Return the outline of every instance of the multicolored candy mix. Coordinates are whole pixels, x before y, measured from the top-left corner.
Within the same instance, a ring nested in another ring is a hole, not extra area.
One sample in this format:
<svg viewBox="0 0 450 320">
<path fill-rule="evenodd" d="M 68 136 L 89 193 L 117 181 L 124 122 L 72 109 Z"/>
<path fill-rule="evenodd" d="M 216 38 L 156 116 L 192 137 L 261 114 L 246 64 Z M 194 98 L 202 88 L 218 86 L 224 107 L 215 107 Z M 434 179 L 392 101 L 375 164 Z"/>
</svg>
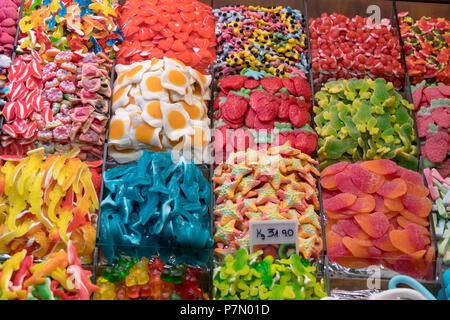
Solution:
<svg viewBox="0 0 450 320">
<path fill-rule="evenodd" d="M 394 90 L 392 82 L 386 83 L 385 79 L 379 78 L 374 80 L 368 79 L 359 80 L 354 78 L 349 80 L 331 81 L 325 84 L 320 91 L 315 94 L 318 106 L 314 106 L 316 130 L 319 136 L 318 144 L 319 148 L 319 160 L 321 169 L 331 164 L 341 161 L 353 162 L 363 160 L 369 160 L 381 158 L 392 159 L 400 165 L 409 169 L 417 170 L 418 162 L 416 156 L 418 148 L 414 145 L 415 137 L 411 115 L 414 106 Z"/>
<path fill-rule="evenodd" d="M 427 182 L 431 197 L 434 202 L 432 209 L 434 228 L 438 242 L 438 253 L 440 257 L 445 264 L 450 264 L 450 177 L 443 178 L 435 168 L 424 168 L 424 175 Z"/>
<path fill-rule="evenodd" d="M 206 263 L 210 256 L 209 251 L 213 244 L 210 232 L 210 184 L 195 165 L 186 163 L 183 158 L 175 164 L 169 153 L 153 152 L 144 149 L 143 155 L 136 164 L 118 166 L 108 170 L 104 174 L 106 197 L 101 204 L 102 213 L 100 219 L 100 247 L 106 259 L 111 262 L 121 251 L 132 256 L 150 256 L 157 253 L 166 262 L 173 253 L 176 263 L 185 262 L 196 265 Z"/>
<path fill-rule="evenodd" d="M 98 200 L 101 178 L 94 166 L 98 166 L 102 163 L 86 163 L 77 158 L 68 158 L 56 154 L 45 158 L 42 153 L 36 152 L 21 161 L 6 161 L 0 168 L 1 203 L 0 210 L 0 253 L 14 254 L 24 249 L 35 258 L 41 259 L 52 253 L 66 248 L 71 239 L 83 263 L 91 263 L 96 239 L 96 211 L 99 207 Z"/>
<path fill-rule="evenodd" d="M 222 265 L 215 268 L 213 280 L 213 289 L 214 299 L 221 300 L 312 300 L 318 300 L 327 296 L 325 279 L 316 280 L 316 267 L 310 265 L 310 262 L 296 254 L 291 255 L 289 259 L 284 259 L 274 260 L 272 256 L 267 256 L 263 259 L 258 259 L 262 254 L 262 250 L 249 255 L 245 249 L 239 249 L 235 256 L 230 254 L 226 256 Z"/>
<path fill-rule="evenodd" d="M 403 274 L 418 278 L 430 277 L 433 269 L 432 264 L 435 250 L 431 244 L 428 217 L 432 208 L 432 203 L 428 197 L 429 191 L 425 186 L 422 176 L 417 172 L 398 166 L 395 162 L 385 159 L 379 159 L 350 164 L 346 162 L 339 162 L 325 168 L 321 173 L 321 180 L 323 203 L 326 219 L 326 232 L 327 253 L 331 262 L 335 261 L 346 267 L 355 268 L 365 268 L 374 264 L 379 264 Z"/>
<path fill-rule="evenodd" d="M 52 253 L 42 262 L 37 264 L 33 262 L 33 256 L 27 254 L 25 249 L 17 253 L 0 265 L 0 300 L 89 300 L 92 293 L 101 289 L 90 282 L 91 272 L 82 268 L 81 260 L 78 258 L 76 249 L 72 240 L 67 243 L 67 252 L 62 249 L 57 252 Z"/>
<path fill-rule="evenodd" d="M 407 11 L 398 13 L 400 30 L 403 41 L 406 58 L 406 64 L 409 76 L 412 84 L 416 84 L 424 80 L 429 80 L 442 82 L 450 86 L 450 22 L 444 18 L 438 18 L 422 17 L 416 20 L 409 16 Z"/>
<path fill-rule="evenodd" d="M 117 56 L 117 63 L 126 65 L 154 58 L 162 59 L 164 57 L 172 58 L 180 60 L 185 64 L 203 72 L 216 60 L 216 38 L 214 30 L 215 21 L 210 6 L 195 0 L 179 0 L 167 1 L 163 0 L 153 1 L 146 1 L 137 0 L 125 2 L 118 10 L 119 14 L 118 22 L 126 38 Z"/>
<path fill-rule="evenodd" d="M 312 92 L 309 83 L 304 79 L 298 76 L 284 78 L 265 76 L 261 73 L 251 70 L 244 73 L 251 76 L 234 75 L 221 78 L 218 83 L 219 92 L 216 96 L 214 106 L 214 125 L 216 129 L 214 137 L 215 149 L 215 160 L 224 156 L 220 163 L 226 160 L 230 152 L 244 150 L 248 148 L 256 148 L 258 144 L 281 145 L 288 141 L 296 148 L 307 154 L 314 152 L 317 144 L 317 136 L 311 128 L 310 114 L 312 106 L 311 99 Z"/>
<path fill-rule="evenodd" d="M 445 178 L 450 175 L 450 159 L 446 156 L 450 150 L 450 137 L 448 133 L 450 126 L 450 86 L 446 86 L 441 84 L 437 85 L 427 85 L 424 81 L 412 88 L 415 110 L 417 111 L 416 116 L 418 128 L 418 134 L 422 144 L 421 151 L 425 160 L 424 167 L 436 167 L 441 174 Z"/>
<path fill-rule="evenodd" d="M 165 265 L 162 260 L 155 256 L 150 260 L 144 257 L 140 260 L 134 259 L 124 255 L 120 255 L 118 261 L 112 268 L 110 267 L 103 270 L 102 276 L 97 279 L 97 284 L 101 289 L 94 293 L 93 300 L 191 300 L 208 299 L 207 294 L 203 293 L 199 285 L 198 277 L 200 272 L 200 268 L 189 267 L 185 264 L 171 265 Z"/>
<path fill-rule="evenodd" d="M 212 10 L 217 20 L 216 32 L 218 47 L 217 63 L 215 70 L 215 78 L 217 79 L 233 74 L 239 74 L 243 68 L 247 68 L 258 71 L 265 71 L 273 76 L 285 77 L 289 74 L 298 74 L 304 77 L 307 72 L 307 38 L 304 17 L 299 10 L 279 6 L 271 9 L 258 6 L 240 6 L 224 7 Z"/>
<path fill-rule="evenodd" d="M 0 3 L 0 53 L 5 55 L 11 57 L 13 52 L 18 18 L 19 18 L 19 9 L 21 5 L 21 0 L 1 0 Z"/>
<path fill-rule="evenodd" d="M 22 52 L 36 50 L 45 57 L 47 50 L 54 48 L 64 51 L 71 51 L 85 53 L 92 51 L 98 53 L 104 50 L 109 54 L 113 54 L 113 51 L 118 51 L 118 46 L 124 38 L 115 22 L 116 13 L 111 1 L 107 0 L 25 0 L 23 15 L 19 23 L 21 33 L 18 40 L 17 51 Z"/>
<path fill-rule="evenodd" d="M 101 159 L 103 155 L 103 147 L 108 116 L 108 100 L 111 95 L 110 80 L 109 76 L 112 66 L 112 61 L 103 53 L 95 53 L 80 54 L 52 49 L 47 51 L 47 61 L 42 60 L 41 56 L 34 50 L 31 55 L 22 55 L 17 57 L 9 72 L 10 83 L 9 102 L 4 105 L 3 112 L 6 123 L 3 127 L 2 146 L 1 154 L 6 155 L 23 156 L 31 149 L 43 147 L 48 155 L 55 152 L 77 156 L 81 159 L 90 161 Z"/>
<path fill-rule="evenodd" d="M 215 252 L 220 255 L 232 253 L 241 248 L 249 249 L 249 220 L 289 219 L 299 219 L 299 250 L 306 259 L 317 259 L 322 251 L 321 227 L 319 215 L 315 212 L 320 209 L 316 177 L 319 173 L 315 166 L 317 162 L 299 150 L 291 148 L 288 143 L 281 146 L 272 147 L 267 150 L 257 150 L 249 149 L 231 154 L 227 161 L 216 168 L 213 180 L 215 184 L 216 205 L 214 209 L 216 231 L 214 237 L 216 244 Z"/>
<path fill-rule="evenodd" d="M 327 81 L 354 78 L 383 78 L 388 82 L 392 82 L 396 89 L 402 88 L 404 79 L 404 69 L 401 63 L 401 47 L 398 37 L 394 34 L 394 30 L 389 19 L 384 19 L 378 24 L 367 18 L 357 16 L 350 18 L 343 15 L 334 13 L 330 15 L 323 13 L 320 18 L 309 18 L 309 25 L 311 40 L 312 68 L 314 72 L 314 84 L 319 87 Z"/>
<path fill-rule="evenodd" d="M 164 57 L 163 59 L 154 59 L 127 65 L 116 65 L 117 81 L 115 81 L 112 108 L 113 112 L 109 134 L 109 155 L 120 163 L 136 160 L 142 155 L 143 149 L 149 149 L 153 151 L 162 151 L 175 149 L 181 153 L 187 161 L 193 160 L 197 163 L 210 163 L 210 123 L 207 102 L 210 98 L 210 88 L 211 76 L 205 76 L 196 70 L 183 64 L 178 60 Z"/>
</svg>

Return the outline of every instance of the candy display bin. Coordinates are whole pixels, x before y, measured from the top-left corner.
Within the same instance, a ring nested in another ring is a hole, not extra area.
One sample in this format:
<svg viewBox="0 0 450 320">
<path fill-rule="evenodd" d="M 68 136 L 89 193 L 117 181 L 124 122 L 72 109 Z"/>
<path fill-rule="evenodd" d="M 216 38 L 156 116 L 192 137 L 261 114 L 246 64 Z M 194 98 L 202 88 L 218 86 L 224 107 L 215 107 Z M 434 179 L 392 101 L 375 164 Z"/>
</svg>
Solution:
<svg viewBox="0 0 450 320">
<path fill-rule="evenodd" d="M 319 88 L 329 80 L 357 77 L 358 78 L 373 78 L 382 77 L 394 83 L 395 88 L 399 89 L 404 87 L 404 71 L 400 54 L 401 48 L 398 39 L 398 32 L 396 28 L 394 12 L 391 1 L 353 1 L 308 1 L 309 31 L 312 42 L 312 69 L 315 87 Z M 344 32 L 339 28 L 330 28 L 331 24 L 324 24 L 314 18 L 320 18 L 322 14 L 330 15 L 334 13 L 343 15 L 351 19 L 357 16 L 363 17 L 353 21 L 360 28 L 364 23 L 362 19 L 371 17 L 376 23 L 380 23 L 385 26 L 380 30 L 370 29 L 374 37 L 370 38 L 366 32 L 363 37 L 359 37 L 358 33 Z M 361 45 L 348 47 L 354 40 Z M 373 54 L 366 51 L 373 47 Z M 383 42 L 378 38 L 381 34 L 383 38 Z M 364 51 L 356 52 L 361 47 Z"/>
</svg>

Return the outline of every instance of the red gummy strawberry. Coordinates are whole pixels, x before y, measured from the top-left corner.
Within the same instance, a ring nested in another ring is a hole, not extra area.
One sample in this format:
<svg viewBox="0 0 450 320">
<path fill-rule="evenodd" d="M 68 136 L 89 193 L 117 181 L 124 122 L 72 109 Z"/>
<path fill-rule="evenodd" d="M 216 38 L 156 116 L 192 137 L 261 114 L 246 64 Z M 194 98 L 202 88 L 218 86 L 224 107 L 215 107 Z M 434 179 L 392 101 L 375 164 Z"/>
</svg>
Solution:
<svg viewBox="0 0 450 320">
<path fill-rule="evenodd" d="M 294 127 L 301 127 L 305 125 L 308 121 L 309 119 L 309 115 L 303 107 L 302 109 L 299 105 L 291 104 L 289 108 L 289 118 Z"/>
<path fill-rule="evenodd" d="M 277 117 L 284 120 L 285 119 L 289 119 L 289 107 L 291 103 L 290 99 L 285 99 L 281 98 L 281 102 L 279 108 Z"/>
<path fill-rule="evenodd" d="M 260 82 L 263 88 L 267 91 L 271 93 L 276 93 L 283 85 L 282 81 L 280 78 L 274 77 L 266 77 L 262 79 L 261 78 Z"/>
<path fill-rule="evenodd" d="M 265 122 L 259 121 L 261 120 L 257 117 L 255 117 L 254 125 L 254 129 L 256 130 L 260 130 L 264 129 L 266 130 L 270 130 L 274 128 L 275 120 L 274 118 L 272 121 Z"/>
<path fill-rule="evenodd" d="M 248 111 L 245 116 L 245 124 L 248 128 L 252 129 L 255 128 L 255 123 L 256 113 L 253 109 L 249 108 Z"/>
<path fill-rule="evenodd" d="M 242 122 L 244 116 L 248 109 L 248 101 L 243 97 L 239 95 L 234 93 L 230 93 L 227 98 L 227 99 L 224 103 L 220 104 L 220 108 L 223 116 L 228 119 L 232 122 Z"/>
<path fill-rule="evenodd" d="M 417 116 L 417 121 L 419 137 L 422 138 L 426 136 L 429 128 L 429 124 L 434 124 L 434 121 L 432 116 L 430 115 L 419 115 L 421 116 Z"/>
<path fill-rule="evenodd" d="M 280 98 L 269 94 L 270 95 L 266 95 L 266 99 L 264 100 L 258 100 L 262 103 L 257 106 L 257 107 L 255 111 L 258 119 L 263 122 L 268 122 L 272 121 L 277 117 L 278 113 L 279 107 L 281 100 Z"/>
<path fill-rule="evenodd" d="M 434 121 L 439 127 L 446 128 L 446 129 L 450 127 L 450 108 L 448 107 L 438 107 L 432 109 L 432 118 Z"/>
<path fill-rule="evenodd" d="M 214 101 L 214 111 L 218 110 L 219 109 L 219 105 L 221 100 L 220 98 L 228 96 L 223 92 L 221 91 L 217 96 Z"/>
<path fill-rule="evenodd" d="M 250 97 L 249 102 L 250 108 L 255 111 L 259 105 L 262 105 L 267 98 L 267 93 L 261 90 L 255 90 L 250 93 Z"/>
<path fill-rule="evenodd" d="M 443 168 L 441 168 L 437 169 L 440 174 L 444 179 L 450 176 L 450 159 L 446 159 L 446 162 L 445 160 Z"/>
<path fill-rule="evenodd" d="M 236 90 L 236 91 L 243 87 L 246 77 L 239 75 L 233 75 L 220 79 L 220 84 L 219 86 L 221 90 L 227 93 L 231 90 Z"/>
<path fill-rule="evenodd" d="M 283 87 L 287 89 L 292 95 L 297 95 L 297 94 L 294 83 L 293 82 L 290 78 L 284 78 L 280 79 L 282 80 Z"/>
<path fill-rule="evenodd" d="M 251 78 L 246 78 L 244 82 L 244 88 L 247 89 L 253 89 L 259 86 L 259 81 L 255 79 Z"/>
<path fill-rule="evenodd" d="M 308 101 L 310 99 L 312 95 L 312 91 L 308 81 L 300 77 L 291 77 L 293 78 L 289 78 L 294 82 L 295 89 L 298 97 L 299 96 L 304 97 L 304 99 Z"/>
<path fill-rule="evenodd" d="M 308 130 L 298 130 L 300 131 L 295 131 L 296 138 L 295 139 L 295 143 L 294 147 L 300 150 L 304 153 L 308 154 L 312 154 L 315 150 L 316 149 L 318 136 L 315 133 Z"/>
<path fill-rule="evenodd" d="M 428 133 L 425 145 L 423 149 L 425 155 L 430 161 L 435 163 L 444 161 L 446 157 L 448 149 L 449 137 L 447 132 L 439 131 L 435 133 Z"/>
</svg>

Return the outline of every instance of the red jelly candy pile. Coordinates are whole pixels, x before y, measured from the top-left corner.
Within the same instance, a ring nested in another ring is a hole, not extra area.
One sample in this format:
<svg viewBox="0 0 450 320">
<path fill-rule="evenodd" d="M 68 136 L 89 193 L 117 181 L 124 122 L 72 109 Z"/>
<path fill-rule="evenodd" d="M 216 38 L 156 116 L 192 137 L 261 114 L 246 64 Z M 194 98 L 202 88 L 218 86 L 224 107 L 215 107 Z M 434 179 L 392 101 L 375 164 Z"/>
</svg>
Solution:
<svg viewBox="0 0 450 320">
<path fill-rule="evenodd" d="M 6 155 L 21 156 L 34 148 L 33 142 L 36 140 L 37 128 L 34 118 L 38 115 L 47 116 L 44 112 L 44 102 L 41 96 L 42 82 L 43 75 L 41 65 L 44 59 L 35 51 L 31 51 L 33 53 L 24 55 L 18 56 L 8 70 L 8 78 L 9 82 L 5 84 L 10 90 L 7 96 L 9 101 L 3 107 L 2 111 L 4 116 L 5 122 L 2 128 L 3 133 L 1 137 L 1 146 L 0 155 Z"/>
<path fill-rule="evenodd" d="M 373 23 L 367 18 L 356 16 L 351 19 L 343 15 L 334 13 L 330 15 L 323 13 L 320 18 L 310 18 L 309 23 L 311 42 L 312 66 L 314 73 L 314 84 L 319 85 L 330 80 L 348 79 L 353 77 L 364 78 L 368 77 L 373 79 L 381 77 L 394 84 L 394 87 L 398 89 L 402 87 L 404 76 L 404 70 L 401 62 L 401 46 L 398 39 L 394 34 L 393 28 L 388 19 L 382 19 L 380 24 Z"/>
<path fill-rule="evenodd" d="M 434 249 L 431 245 L 430 234 L 428 230 L 429 222 L 428 217 L 432 208 L 432 203 L 427 196 L 429 192 L 424 185 L 422 177 L 419 173 L 401 167 L 391 160 L 379 159 L 351 164 L 344 162 L 340 162 L 327 167 L 321 173 L 321 185 L 323 189 L 323 205 L 326 217 L 326 238 L 328 255 L 331 261 L 335 261 L 347 267 L 356 268 L 367 267 L 373 264 L 379 264 L 403 274 L 409 275 L 416 278 L 423 278 L 429 275 L 434 254 Z"/>
<path fill-rule="evenodd" d="M 118 11 L 119 15 L 118 22 L 125 38 L 117 55 L 116 64 L 131 64 L 135 62 L 159 58 L 166 57 L 179 59 L 184 63 L 198 70 L 205 70 L 215 59 L 216 52 L 215 21 L 211 7 L 195 0 L 189 1 L 176 0 L 172 1 L 137 1 L 126 1 L 124 5 L 119 7 Z"/>
<path fill-rule="evenodd" d="M 219 92 L 216 96 L 214 106 L 214 118 L 216 130 L 214 137 L 215 141 L 214 145 L 216 154 L 224 149 L 231 149 L 227 152 L 241 151 L 250 148 L 254 148 L 258 145 L 282 145 L 288 141 L 292 147 L 297 148 L 308 154 L 314 153 L 317 143 L 317 135 L 310 127 L 311 97 L 312 93 L 309 83 L 304 79 L 297 76 L 288 78 L 266 77 L 259 80 L 240 75 L 233 75 L 220 79 L 218 84 Z"/>
<path fill-rule="evenodd" d="M 416 116 L 418 128 L 418 133 L 422 143 L 421 149 L 422 153 L 426 160 L 427 167 L 431 166 L 436 167 L 444 178 L 450 175 L 450 161 L 446 155 L 450 150 L 450 137 L 448 133 L 450 126 L 450 86 L 443 85 L 431 86 L 427 86 L 424 81 L 413 88 L 413 95 L 414 105 L 417 112 Z"/>
<path fill-rule="evenodd" d="M 450 38 L 450 22 L 444 18 L 436 18 L 422 17 L 416 20 L 409 16 L 407 11 L 398 13 L 400 30 L 403 41 L 407 68 L 412 84 L 417 84 L 425 79 L 442 82 L 450 86 L 450 50 L 449 46 Z"/>
<path fill-rule="evenodd" d="M 14 39 L 16 34 L 16 30 L 18 17 L 18 8 L 21 4 L 21 0 L 0 0 L 0 52 L 3 51 L 6 55 L 11 56 L 14 46 Z"/>
</svg>

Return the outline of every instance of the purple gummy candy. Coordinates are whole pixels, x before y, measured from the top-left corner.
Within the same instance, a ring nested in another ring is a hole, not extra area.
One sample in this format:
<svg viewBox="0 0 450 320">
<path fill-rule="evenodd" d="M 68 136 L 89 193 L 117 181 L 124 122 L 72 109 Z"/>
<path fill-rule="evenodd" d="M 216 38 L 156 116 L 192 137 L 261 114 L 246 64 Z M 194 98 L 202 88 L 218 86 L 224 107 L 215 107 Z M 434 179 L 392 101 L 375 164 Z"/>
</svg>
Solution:
<svg viewBox="0 0 450 320">
<path fill-rule="evenodd" d="M 15 22 L 18 18 L 18 15 L 17 8 L 11 7 L 5 7 L 1 9 L 5 15 L 5 19 L 7 17 L 13 19 Z"/>
<path fill-rule="evenodd" d="M 13 25 L 12 27 L 0 27 L 0 34 L 2 33 L 6 33 L 11 36 L 14 37 L 16 33 L 16 29 Z"/>
<path fill-rule="evenodd" d="M 15 24 L 14 20 L 10 18 L 7 18 L 5 19 L 0 22 L 0 26 L 3 27 L 10 27 L 15 25 Z"/>
</svg>

